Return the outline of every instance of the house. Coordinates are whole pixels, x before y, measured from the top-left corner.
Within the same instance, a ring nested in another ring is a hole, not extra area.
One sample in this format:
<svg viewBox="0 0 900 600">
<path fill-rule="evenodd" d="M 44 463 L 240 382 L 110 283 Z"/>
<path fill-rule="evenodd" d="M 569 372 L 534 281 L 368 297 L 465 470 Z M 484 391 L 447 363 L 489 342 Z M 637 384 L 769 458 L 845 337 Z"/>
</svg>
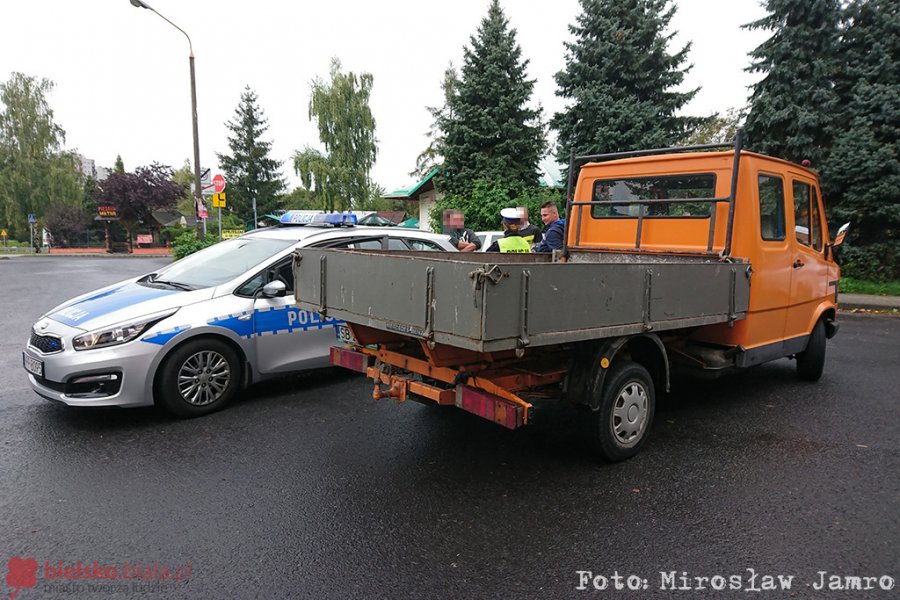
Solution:
<svg viewBox="0 0 900 600">
<path fill-rule="evenodd" d="M 387 199 L 398 200 L 405 200 L 417 203 L 418 207 L 418 214 L 419 228 L 425 230 L 431 231 L 430 225 L 429 214 L 436 201 L 441 197 L 440 193 L 435 189 L 434 182 L 434 177 L 439 173 L 439 168 L 434 168 L 419 182 L 408 189 L 400 189 L 384 195 L 383 197 Z"/>
</svg>

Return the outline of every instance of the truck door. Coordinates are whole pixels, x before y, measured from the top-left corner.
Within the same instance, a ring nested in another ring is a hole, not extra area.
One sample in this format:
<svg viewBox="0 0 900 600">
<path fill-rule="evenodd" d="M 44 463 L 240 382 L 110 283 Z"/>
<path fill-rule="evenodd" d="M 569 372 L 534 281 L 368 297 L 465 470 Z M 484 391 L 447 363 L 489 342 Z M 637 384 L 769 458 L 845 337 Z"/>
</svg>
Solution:
<svg viewBox="0 0 900 600">
<path fill-rule="evenodd" d="M 792 258 L 791 262 L 790 307 L 788 313 L 785 338 L 788 339 L 809 334 L 814 324 L 813 320 L 816 310 L 828 294 L 828 264 L 825 260 L 821 202 L 815 182 L 811 179 L 798 175 L 791 175 L 791 184 L 793 211 L 793 221 L 789 237 Z"/>
<path fill-rule="evenodd" d="M 791 266 L 792 256 L 790 244 L 787 234 L 785 179 L 780 175 L 761 172 L 757 176 L 760 244 L 753 265 L 755 274 L 751 288 L 750 304 L 753 336 L 750 341 L 753 346 L 781 343 L 784 335 L 790 298 Z"/>
</svg>

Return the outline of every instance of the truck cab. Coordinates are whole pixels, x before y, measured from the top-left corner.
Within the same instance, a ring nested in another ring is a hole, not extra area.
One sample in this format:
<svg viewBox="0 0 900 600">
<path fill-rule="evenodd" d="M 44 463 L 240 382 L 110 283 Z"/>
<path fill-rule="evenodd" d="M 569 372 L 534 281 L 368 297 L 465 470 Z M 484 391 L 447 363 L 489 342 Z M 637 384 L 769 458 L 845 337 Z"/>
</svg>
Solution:
<svg viewBox="0 0 900 600">
<path fill-rule="evenodd" d="M 834 336 L 839 268 L 834 260 L 817 175 L 808 168 L 776 158 L 750 152 L 731 151 L 643 156 L 603 162 L 590 162 L 581 167 L 571 209 L 574 223 L 568 233 L 568 252 L 714 256 L 747 262 L 751 280 L 748 311 L 741 321 L 704 326 L 690 336 L 695 343 L 739 349 L 739 367 L 749 366 L 804 351 L 819 321 L 828 337 Z"/>
</svg>

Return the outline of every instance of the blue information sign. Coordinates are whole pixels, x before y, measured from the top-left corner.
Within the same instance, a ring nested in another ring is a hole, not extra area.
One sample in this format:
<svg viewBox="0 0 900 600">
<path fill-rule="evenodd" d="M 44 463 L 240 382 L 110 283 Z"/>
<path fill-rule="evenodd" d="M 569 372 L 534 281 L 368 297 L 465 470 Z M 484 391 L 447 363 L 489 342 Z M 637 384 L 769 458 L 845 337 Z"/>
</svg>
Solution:
<svg viewBox="0 0 900 600">
<path fill-rule="evenodd" d="M 34 213 L 29 213 L 28 216 L 28 220 L 29 224 L 35 224 L 37 221 L 36 217 Z"/>
</svg>

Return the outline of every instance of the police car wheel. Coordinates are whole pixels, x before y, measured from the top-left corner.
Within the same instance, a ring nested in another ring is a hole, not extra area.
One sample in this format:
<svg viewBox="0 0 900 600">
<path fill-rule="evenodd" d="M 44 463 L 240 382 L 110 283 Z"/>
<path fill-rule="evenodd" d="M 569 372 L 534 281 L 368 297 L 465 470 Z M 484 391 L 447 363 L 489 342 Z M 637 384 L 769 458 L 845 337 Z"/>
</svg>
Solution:
<svg viewBox="0 0 900 600">
<path fill-rule="evenodd" d="M 652 378 L 646 368 L 639 364 L 631 361 L 622 360 L 614 363 L 605 377 L 599 410 L 593 412 L 591 422 L 591 434 L 595 447 L 606 460 L 613 462 L 624 460 L 637 454 L 645 442 L 652 422 L 655 410 L 655 391 Z"/>
<path fill-rule="evenodd" d="M 165 360 L 159 375 L 157 389 L 157 400 L 166 410 L 183 417 L 193 417 L 205 415 L 223 408 L 233 397 L 240 385 L 240 362 L 234 350 L 227 344 L 221 341 L 207 338 L 188 342 L 176 348 Z"/>
</svg>

